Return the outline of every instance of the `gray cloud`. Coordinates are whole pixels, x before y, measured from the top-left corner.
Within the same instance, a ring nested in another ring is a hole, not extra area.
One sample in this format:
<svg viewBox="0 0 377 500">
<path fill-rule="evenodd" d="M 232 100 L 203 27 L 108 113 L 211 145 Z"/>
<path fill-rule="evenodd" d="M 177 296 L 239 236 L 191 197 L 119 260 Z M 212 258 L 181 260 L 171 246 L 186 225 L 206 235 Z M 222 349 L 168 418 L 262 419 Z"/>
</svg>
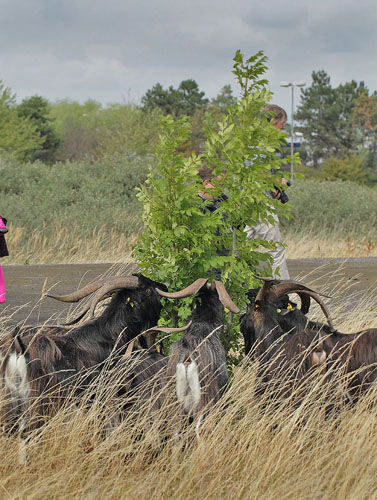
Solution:
<svg viewBox="0 0 377 500">
<path fill-rule="evenodd" d="M 68 98 L 81 101 L 92 98 L 104 103 L 130 99 L 138 101 L 148 88 L 160 81 L 164 86 L 175 85 L 187 78 L 194 78 L 208 97 L 214 97 L 227 82 L 237 91 L 231 71 L 234 52 L 239 49 L 248 56 L 262 49 L 268 57 L 270 88 L 275 94 L 274 99 L 287 107 L 291 104 L 288 90 L 278 87 L 281 80 L 306 80 L 309 84 L 312 70 L 326 69 L 335 85 L 353 79 L 364 80 L 371 89 L 375 88 L 376 59 L 374 54 L 377 40 L 374 0 L 362 0 L 356 7 L 351 0 L 332 0 L 316 5 L 311 1 L 288 0 L 283 3 L 277 0 L 238 0 L 232 3 L 227 0 L 188 1 L 178 0 L 160 0 L 156 2 L 141 0 L 27 0 L 3 0 L 0 21 L 0 79 L 17 94 L 18 99 L 35 94 L 43 95 L 49 99 Z"/>
</svg>

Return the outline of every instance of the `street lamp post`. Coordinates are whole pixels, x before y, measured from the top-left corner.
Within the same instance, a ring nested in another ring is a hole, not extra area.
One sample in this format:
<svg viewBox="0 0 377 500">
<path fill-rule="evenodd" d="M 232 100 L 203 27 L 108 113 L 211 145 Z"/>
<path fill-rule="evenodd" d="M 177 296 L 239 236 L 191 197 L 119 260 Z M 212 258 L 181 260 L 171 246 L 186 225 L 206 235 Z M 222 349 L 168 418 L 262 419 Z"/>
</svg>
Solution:
<svg viewBox="0 0 377 500">
<path fill-rule="evenodd" d="M 298 82 L 281 82 L 280 85 L 282 87 L 291 87 L 291 128 L 290 132 L 291 138 L 291 148 L 290 146 L 291 153 L 291 157 L 293 157 L 294 149 L 294 87 L 302 87 L 306 85 L 305 82 L 301 81 L 296 81 Z M 290 181 L 291 185 L 293 182 L 293 162 L 291 159 Z"/>
</svg>

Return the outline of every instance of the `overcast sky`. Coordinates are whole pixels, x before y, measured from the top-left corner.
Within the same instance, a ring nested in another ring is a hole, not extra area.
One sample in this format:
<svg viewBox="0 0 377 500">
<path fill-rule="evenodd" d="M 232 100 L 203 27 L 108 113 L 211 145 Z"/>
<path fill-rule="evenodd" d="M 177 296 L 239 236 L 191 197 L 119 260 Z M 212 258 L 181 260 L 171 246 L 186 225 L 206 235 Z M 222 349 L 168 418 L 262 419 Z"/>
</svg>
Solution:
<svg viewBox="0 0 377 500">
<path fill-rule="evenodd" d="M 224 85 L 230 83 L 237 96 L 237 87 L 232 72 L 232 57 L 239 48 L 247 58 L 261 49 L 269 59 L 267 76 L 270 90 L 274 92 L 273 102 L 282 104 L 289 113 L 291 102 L 290 89 L 279 87 L 281 81 L 304 81 L 311 84 L 311 71 L 323 69 L 330 75 L 333 86 L 352 80 L 364 80 L 369 90 L 376 90 L 377 60 L 377 12 L 375 0 L 310 0 L 98 0 L 0 0 L 0 80 L 16 94 L 18 102 L 27 96 L 41 95 L 52 101 L 68 98 L 81 102 L 91 98 L 103 104 L 125 102 L 139 103 L 142 95 L 158 81 L 164 86 L 178 86 L 181 80 L 193 78 L 209 98 L 215 97 Z M 295 92 L 295 102 L 299 102 L 299 88 Z"/>
</svg>

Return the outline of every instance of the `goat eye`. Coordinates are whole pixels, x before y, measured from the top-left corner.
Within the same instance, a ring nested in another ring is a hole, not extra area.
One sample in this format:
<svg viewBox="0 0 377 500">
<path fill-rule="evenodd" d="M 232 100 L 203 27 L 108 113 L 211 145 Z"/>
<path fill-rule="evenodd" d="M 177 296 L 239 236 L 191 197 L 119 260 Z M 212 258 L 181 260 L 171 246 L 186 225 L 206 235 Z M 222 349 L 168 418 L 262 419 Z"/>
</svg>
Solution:
<svg viewBox="0 0 377 500">
<path fill-rule="evenodd" d="M 281 313 L 281 309 L 277 309 L 277 312 L 280 313 Z"/>
<path fill-rule="evenodd" d="M 296 309 L 292 306 L 292 304 L 291 303 L 288 303 L 287 309 L 292 310 Z"/>
<path fill-rule="evenodd" d="M 255 304 L 254 307 L 254 309 L 257 309 L 261 307 L 257 304 Z"/>
</svg>

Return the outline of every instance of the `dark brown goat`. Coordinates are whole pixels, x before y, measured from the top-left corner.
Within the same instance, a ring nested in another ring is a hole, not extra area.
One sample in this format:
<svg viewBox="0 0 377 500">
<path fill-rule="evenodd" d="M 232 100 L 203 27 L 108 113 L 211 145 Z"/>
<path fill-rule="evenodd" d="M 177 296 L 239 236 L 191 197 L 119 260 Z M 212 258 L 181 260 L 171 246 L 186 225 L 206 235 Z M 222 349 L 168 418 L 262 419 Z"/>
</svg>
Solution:
<svg viewBox="0 0 377 500">
<path fill-rule="evenodd" d="M 368 329 L 350 334 L 337 332 L 333 325 L 328 311 L 324 304 L 319 303 L 328 320 L 328 324 L 310 321 L 306 315 L 310 305 L 310 297 L 314 297 L 318 302 L 318 294 L 301 283 L 286 281 L 288 282 L 275 283 L 271 280 L 267 280 L 263 286 L 263 305 L 268 305 L 269 311 L 264 310 L 263 316 L 268 314 L 270 323 L 269 328 L 274 325 L 274 334 L 275 340 L 285 336 L 291 337 L 304 332 L 307 339 L 308 345 L 312 345 L 321 334 L 322 359 L 326 358 L 326 363 L 333 374 L 339 370 L 346 374 L 346 388 L 351 399 L 355 400 L 373 384 L 377 377 L 377 329 Z M 250 313 L 256 304 L 257 310 L 260 303 L 260 297 L 256 296 L 255 301 L 251 300 L 248 310 L 243 319 L 243 332 L 250 345 L 255 342 L 254 330 L 258 322 L 257 317 Z M 299 293 L 302 303 L 301 310 L 291 306 L 285 308 L 284 303 L 288 304 L 287 293 Z"/>
<path fill-rule="evenodd" d="M 148 347 L 145 339 L 139 334 L 157 324 L 161 309 L 159 289 L 167 290 L 165 285 L 151 280 L 138 273 L 133 276 L 113 278 L 101 280 L 67 296 L 54 298 L 69 302 L 74 302 L 94 292 L 89 308 L 92 316 L 99 301 L 113 293 L 112 299 L 100 316 L 68 331 L 64 328 L 53 333 L 49 330 L 43 334 L 43 328 L 35 333 L 30 326 L 28 330 L 15 331 L 1 347 L 4 355 L 1 370 L 2 382 L 9 397 L 5 409 L 5 423 L 14 430 L 30 429 L 40 426 L 47 417 L 56 410 L 69 395 L 78 395 L 97 377 L 105 361 L 116 352 L 118 356 L 125 355 L 128 344 L 139 335 L 138 342 L 143 349 Z"/>
<path fill-rule="evenodd" d="M 355 400 L 375 382 L 377 377 L 377 328 L 367 329 L 352 333 L 342 333 L 335 330 L 335 328 L 323 323 L 309 320 L 303 312 L 295 308 L 282 309 L 282 307 L 278 314 L 278 320 L 283 332 L 300 330 L 304 329 L 314 337 L 318 331 L 322 332 L 323 342 L 323 347 L 326 353 L 328 366 L 335 370 L 340 369 L 347 374 L 346 381 L 348 393 L 352 400 Z"/>
</svg>

